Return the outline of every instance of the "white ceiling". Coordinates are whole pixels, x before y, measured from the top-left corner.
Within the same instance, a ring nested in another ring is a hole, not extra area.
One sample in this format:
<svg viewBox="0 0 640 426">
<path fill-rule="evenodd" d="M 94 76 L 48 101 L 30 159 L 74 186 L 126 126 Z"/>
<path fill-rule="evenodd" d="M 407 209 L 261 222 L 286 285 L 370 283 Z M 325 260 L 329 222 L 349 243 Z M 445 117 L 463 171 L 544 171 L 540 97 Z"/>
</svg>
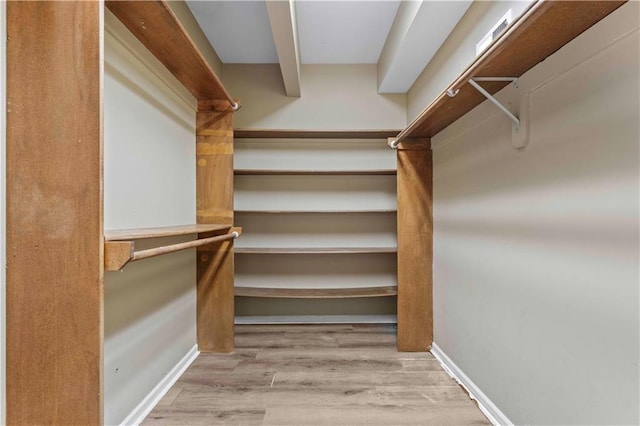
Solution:
<svg viewBox="0 0 640 426">
<path fill-rule="evenodd" d="M 297 21 L 301 60 L 302 64 L 324 64 L 377 63 L 382 49 L 396 14 L 400 0 L 374 1 L 314 1 L 308 0 L 296 2 Z"/>
<path fill-rule="evenodd" d="M 264 0 L 256 1 L 211 1 L 191 0 L 187 3 L 197 21 L 223 63 L 279 63 Z"/>
<path fill-rule="evenodd" d="M 379 76 L 379 91 L 386 93 L 403 93 L 407 91 L 468 8 L 471 1 L 391 0 L 187 0 L 188 6 L 223 63 L 279 63 L 278 52 L 295 52 L 293 59 L 288 58 L 288 74 L 299 82 L 300 75 L 294 64 L 378 64 Z M 289 38 L 277 38 L 278 51 L 275 44 L 271 21 L 281 29 L 282 21 L 272 16 L 275 11 L 273 3 L 267 8 L 265 1 L 274 2 L 287 2 L 289 13 L 294 19 L 289 19 Z"/>
</svg>

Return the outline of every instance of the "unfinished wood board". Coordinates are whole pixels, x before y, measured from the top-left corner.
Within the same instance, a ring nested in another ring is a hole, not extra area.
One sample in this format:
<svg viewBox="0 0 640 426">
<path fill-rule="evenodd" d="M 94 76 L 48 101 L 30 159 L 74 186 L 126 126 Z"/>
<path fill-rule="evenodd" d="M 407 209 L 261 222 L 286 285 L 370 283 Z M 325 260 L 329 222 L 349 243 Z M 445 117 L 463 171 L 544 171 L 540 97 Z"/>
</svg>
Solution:
<svg viewBox="0 0 640 426">
<path fill-rule="evenodd" d="M 223 100 L 231 98 L 218 77 L 207 62 L 167 3 L 159 0 L 145 1 L 118 1 L 105 1 L 107 7 L 145 46 L 198 100 Z"/>
<path fill-rule="evenodd" d="M 324 139 L 347 139 L 351 138 L 358 139 L 373 139 L 377 138 L 384 139 L 388 137 L 396 136 L 400 131 L 399 129 L 363 130 L 318 130 L 272 129 L 235 129 L 234 134 L 236 138 L 291 138 Z"/>
<path fill-rule="evenodd" d="M 384 287 L 375 287 L 345 288 L 341 289 L 337 288 L 318 289 L 304 288 L 270 288 L 248 287 L 235 287 L 235 296 L 252 297 L 279 298 L 342 298 L 384 297 L 389 296 L 395 296 L 397 293 L 397 286 L 388 286 Z"/>
<path fill-rule="evenodd" d="M 196 116 L 196 208 L 198 224 L 233 224 L 233 145 L 232 112 L 199 111 Z M 216 245 L 198 248 L 197 275 L 197 331 L 199 350 L 203 352 L 232 352 L 234 348 L 234 264 L 233 241 L 229 240 Z"/>
<path fill-rule="evenodd" d="M 447 88 L 400 134 L 400 138 L 409 137 L 430 138 L 487 99 L 466 82 L 472 77 L 519 77 L 626 2 L 622 1 L 547 1 L 533 5 L 531 11 L 512 24 L 514 30 L 503 33 L 494 43 L 494 48 L 489 47 L 488 54 L 482 56 L 461 74 L 451 88 L 460 90 L 456 96 L 451 98 L 446 93 Z M 509 82 L 482 82 L 481 85 L 492 95 L 506 86 Z"/>
<path fill-rule="evenodd" d="M 270 325 L 252 326 L 238 325 L 237 330 L 237 351 L 230 355 L 201 354 L 144 421 L 144 425 L 167 424 L 209 425 L 218 422 L 245 424 L 343 425 L 462 424 L 490 425 L 476 404 L 444 370 L 430 353 L 398 353 L 395 349 L 395 330 L 393 326 L 369 325 Z"/>
<path fill-rule="evenodd" d="M 105 230 L 105 241 L 122 241 L 142 239 L 184 235 L 202 233 L 220 232 L 229 230 L 232 225 L 222 224 L 195 224 L 188 225 L 165 227 L 147 228 L 112 230 Z"/>
<path fill-rule="evenodd" d="M 102 425 L 103 269 L 102 142 L 101 42 L 102 34 L 100 2 L 7 2 L 7 170 L 6 375 L 6 423 L 14 425 L 50 424 Z"/>
<path fill-rule="evenodd" d="M 398 351 L 425 351 L 430 349 L 433 338 L 433 308 L 432 285 L 433 251 L 432 182 L 432 162 L 430 142 L 426 140 L 413 143 L 404 143 L 397 149 L 398 167 L 398 216 L 397 220 L 398 246 L 398 307 L 397 311 L 398 321 Z"/>
</svg>

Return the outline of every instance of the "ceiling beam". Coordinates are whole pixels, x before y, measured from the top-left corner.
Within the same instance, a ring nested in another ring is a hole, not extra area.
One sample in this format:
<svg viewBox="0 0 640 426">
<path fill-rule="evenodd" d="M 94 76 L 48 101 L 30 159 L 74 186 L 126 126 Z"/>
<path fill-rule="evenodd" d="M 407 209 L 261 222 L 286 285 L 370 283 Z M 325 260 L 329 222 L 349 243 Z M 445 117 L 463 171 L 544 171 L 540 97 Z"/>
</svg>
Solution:
<svg viewBox="0 0 640 426">
<path fill-rule="evenodd" d="M 280 65 L 282 75 L 287 96 L 296 97 L 301 97 L 300 80 L 300 58 L 294 0 L 286 1 L 266 1 L 266 5 L 274 41 Z"/>
<path fill-rule="evenodd" d="M 443 43 L 471 4 L 471 0 L 461 1 L 402 1 L 378 61 L 378 92 L 383 93 L 406 93 Z"/>
</svg>

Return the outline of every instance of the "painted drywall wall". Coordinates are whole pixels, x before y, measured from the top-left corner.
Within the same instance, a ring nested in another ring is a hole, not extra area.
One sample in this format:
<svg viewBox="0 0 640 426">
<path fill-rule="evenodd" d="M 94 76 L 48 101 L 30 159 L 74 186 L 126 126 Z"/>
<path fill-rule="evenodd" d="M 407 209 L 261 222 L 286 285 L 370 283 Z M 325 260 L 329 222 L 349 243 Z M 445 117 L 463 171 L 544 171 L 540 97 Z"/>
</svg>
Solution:
<svg viewBox="0 0 640 426">
<path fill-rule="evenodd" d="M 2 107 L 0 111 L 0 230 L 0 424 L 6 424 L 5 395 L 6 383 L 5 344 L 6 346 L 5 303 L 6 254 L 5 248 L 6 232 L 6 194 L 5 190 L 6 180 L 5 172 L 6 168 L 6 108 Z M 6 2 L 0 2 L 0 105 L 6 106 Z"/>
<path fill-rule="evenodd" d="M 375 64 L 339 65 L 301 65 L 301 86 L 302 96 L 298 98 L 286 97 L 279 66 L 275 64 L 249 65 L 239 64 L 224 64 L 223 68 L 224 84 L 233 96 L 241 101 L 243 107 L 234 117 L 234 127 L 239 128 L 304 129 L 376 129 L 403 128 L 406 124 L 406 94 L 377 94 L 377 68 Z"/>
<path fill-rule="evenodd" d="M 424 70 L 416 80 L 407 94 L 407 118 L 409 123 L 440 94 L 449 87 L 454 80 L 476 57 L 476 45 L 491 28 L 511 9 L 514 18 L 518 16 L 529 7 L 533 0 L 513 1 L 474 1 L 470 7 Z"/>
<path fill-rule="evenodd" d="M 109 12 L 105 12 L 104 149 L 104 205 L 105 229 L 119 229 L 187 224 L 195 222 L 195 100 L 143 46 Z M 196 342 L 195 254 L 192 249 L 130 264 L 120 272 L 105 272 L 104 355 L 104 390 L 105 424 L 120 424 L 180 360 L 192 349 Z M 136 242 L 136 248 L 141 249 L 186 240 L 181 237 Z"/>
<path fill-rule="evenodd" d="M 520 93 L 530 93 L 531 141 L 522 153 L 511 148 L 511 123 L 487 101 L 433 138 L 434 152 L 434 310 L 435 342 L 515 424 L 638 424 L 639 358 L 639 124 L 639 3 L 631 1 L 524 75 L 520 81 Z M 515 103 L 515 89 L 506 87 L 498 96 L 504 103 Z"/>
</svg>

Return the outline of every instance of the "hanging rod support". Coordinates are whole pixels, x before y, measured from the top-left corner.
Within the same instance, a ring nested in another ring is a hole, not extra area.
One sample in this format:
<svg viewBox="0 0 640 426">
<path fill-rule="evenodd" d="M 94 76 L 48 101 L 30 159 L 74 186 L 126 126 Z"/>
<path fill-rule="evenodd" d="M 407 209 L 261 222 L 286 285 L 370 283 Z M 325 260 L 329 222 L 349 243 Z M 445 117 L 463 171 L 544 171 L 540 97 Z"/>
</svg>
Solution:
<svg viewBox="0 0 640 426">
<path fill-rule="evenodd" d="M 514 122 L 515 130 L 518 131 L 520 127 L 520 119 L 516 116 L 510 111 L 493 96 L 478 84 L 477 81 L 510 81 L 514 83 L 516 88 L 518 83 L 518 78 L 512 77 L 476 77 L 468 80 L 469 84 L 470 84 L 475 88 L 491 102 L 495 105 L 503 112 Z"/>
</svg>

